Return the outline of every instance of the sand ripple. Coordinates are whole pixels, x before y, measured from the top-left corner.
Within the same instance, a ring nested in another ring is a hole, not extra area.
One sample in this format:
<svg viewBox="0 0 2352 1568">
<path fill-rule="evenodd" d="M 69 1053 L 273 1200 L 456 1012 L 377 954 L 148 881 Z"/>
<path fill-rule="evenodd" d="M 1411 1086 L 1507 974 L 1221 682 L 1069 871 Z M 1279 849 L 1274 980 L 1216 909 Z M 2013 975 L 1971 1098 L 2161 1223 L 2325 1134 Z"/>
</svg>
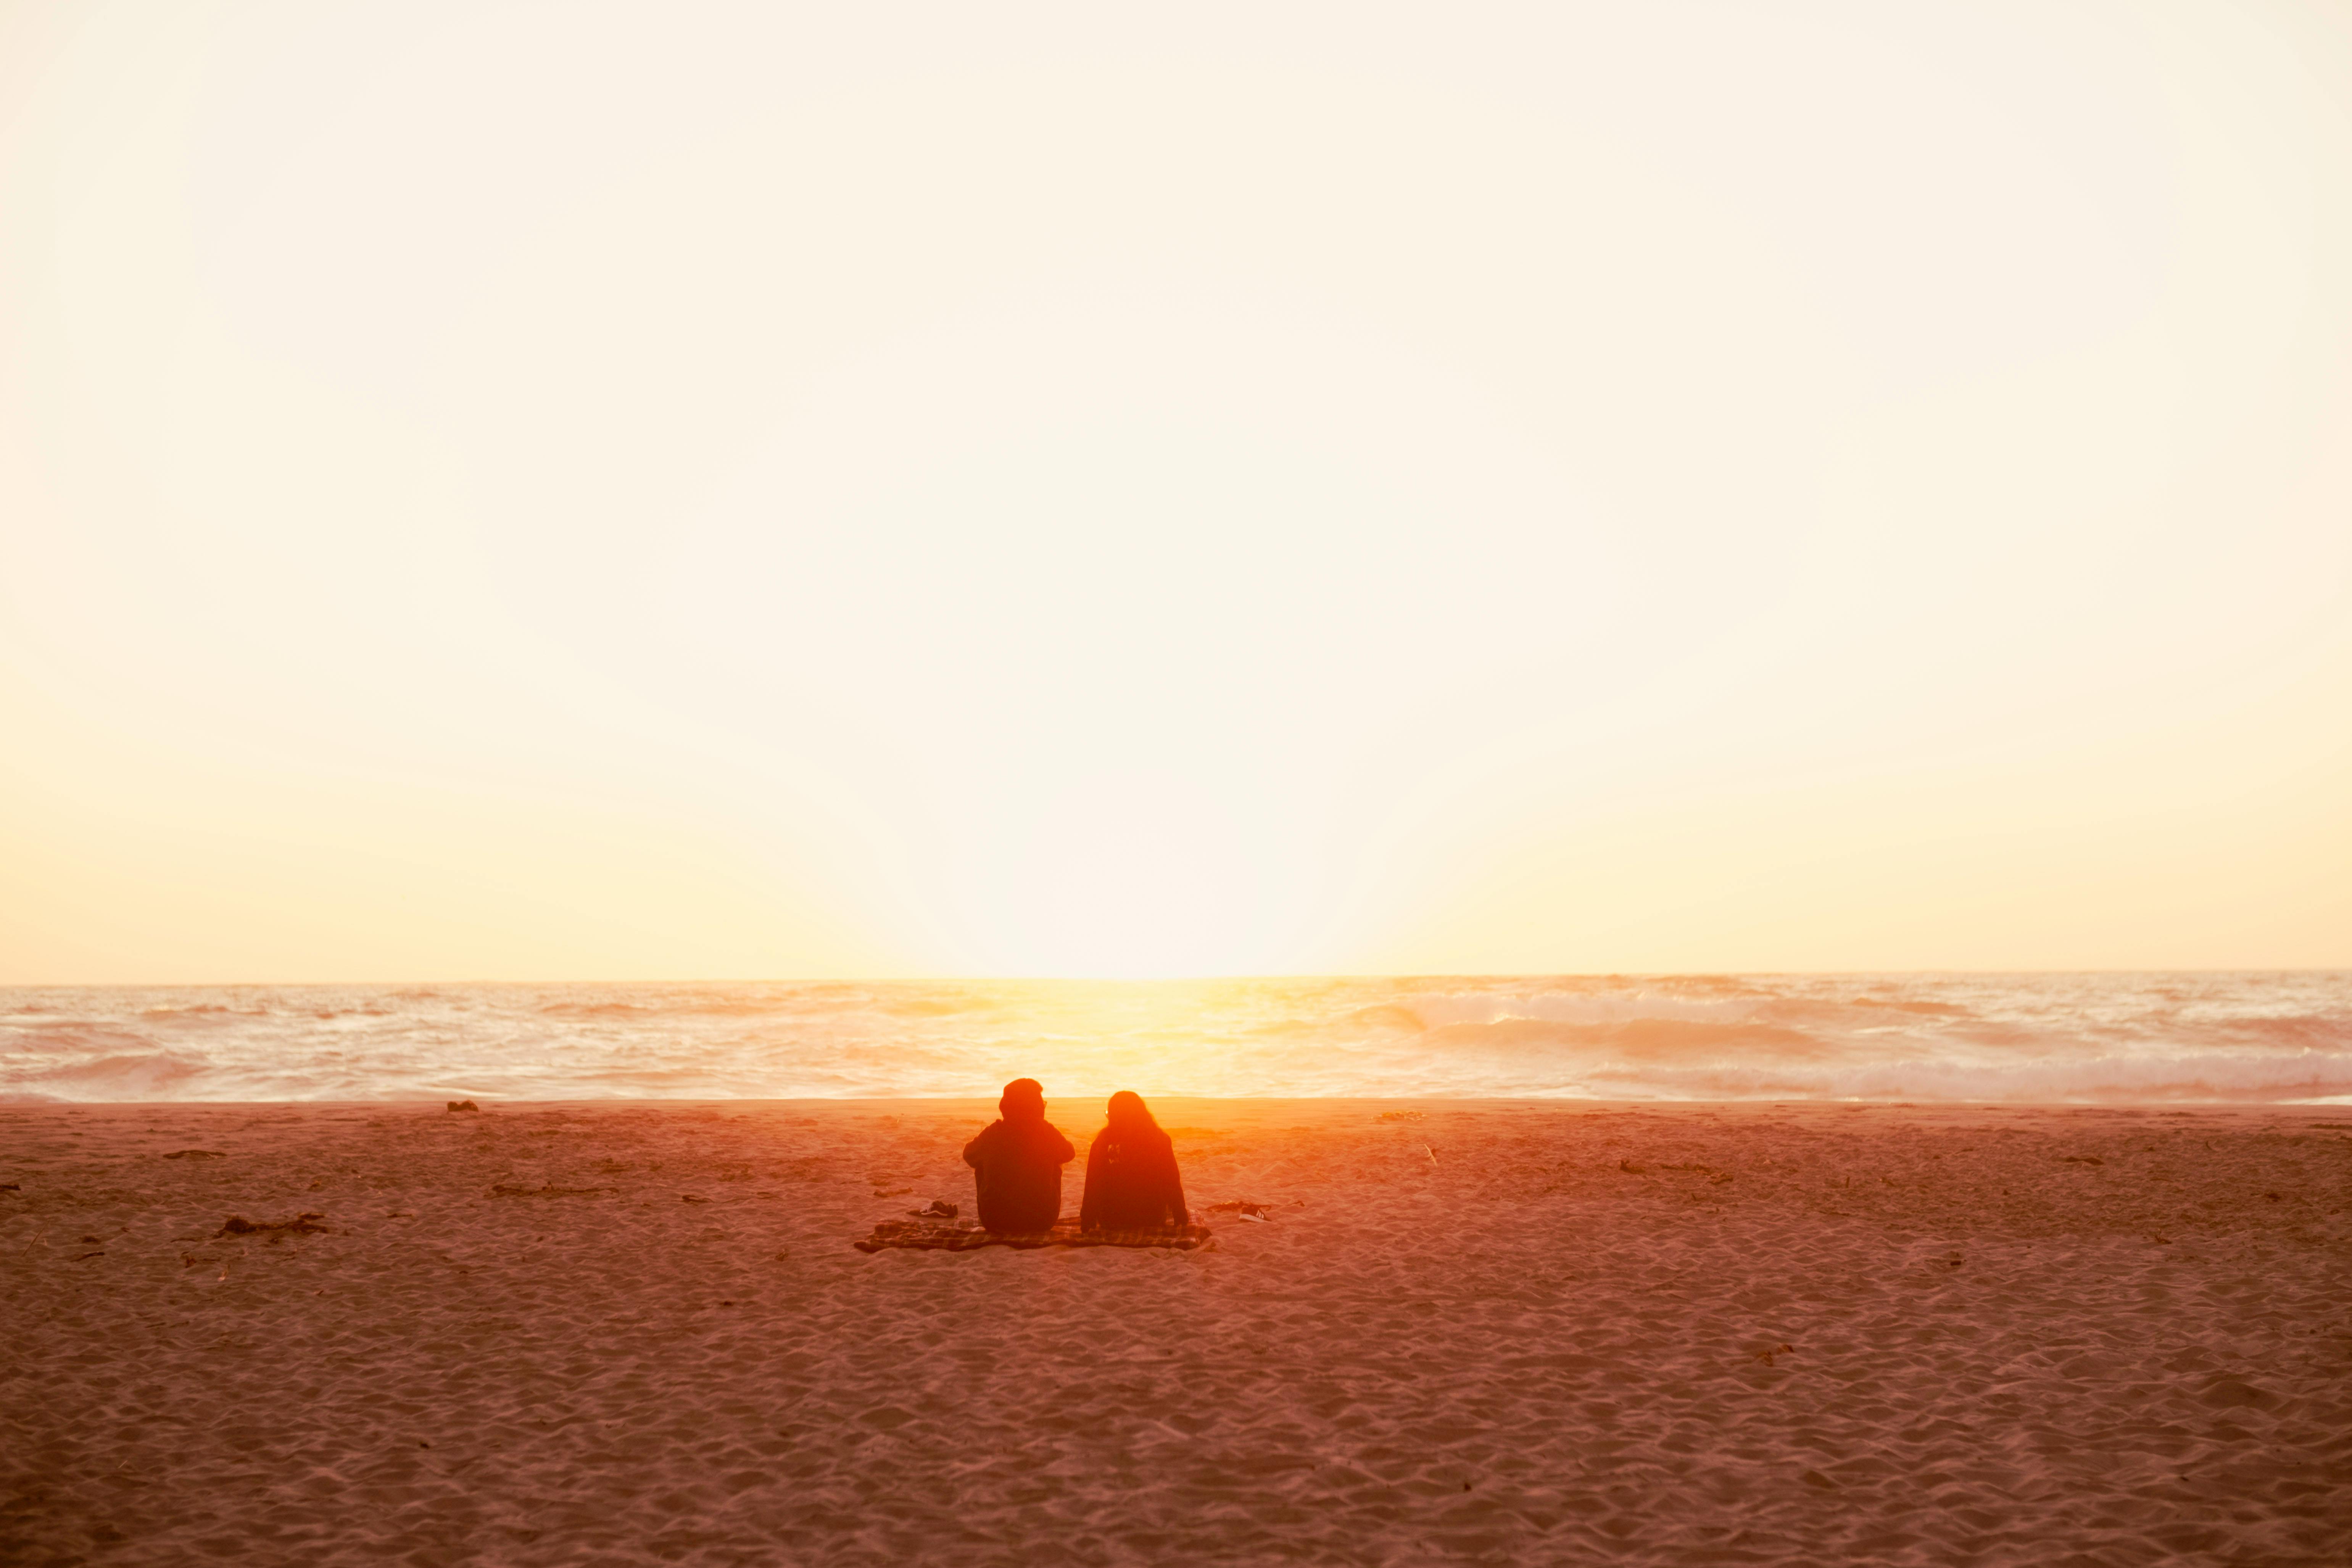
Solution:
<svg viewBox="0 0 2352 1568">
<path fill-rule="evenodd" d="M 1266 1224 L 1220 1216 L 1212 1250 L 857 1254 L 849 1242 L 921 1198 L 969 1196 L 956 1153 L 980 1107 L 773 1105 L 425 1108 L 0 1108 L 0 1558 L 12 1563 L 2337 1563 L 2352 1559 L 2352 1117 L 2323 1110 L 2207 1113 L 1486 1105 L 1382 1121 L 1378 1104 L 1171 1101 L 1192 1197 L 1268 1204 Z M 229 1214 L 265 1223 L 323 1213 L 326 1234 L 215 1235 Z"/>
</svg>

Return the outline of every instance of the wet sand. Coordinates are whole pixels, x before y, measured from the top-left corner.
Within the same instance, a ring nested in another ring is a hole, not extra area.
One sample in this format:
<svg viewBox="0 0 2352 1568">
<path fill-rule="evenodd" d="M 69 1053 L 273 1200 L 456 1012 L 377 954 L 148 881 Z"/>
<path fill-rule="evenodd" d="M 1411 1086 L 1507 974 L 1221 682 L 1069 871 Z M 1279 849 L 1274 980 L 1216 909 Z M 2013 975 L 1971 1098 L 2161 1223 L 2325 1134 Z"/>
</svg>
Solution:
<svg viewBox="0 0 2352 1568">
<path fill-rule="evenodd" d="M 970 1205 L 959 1146 L 990 1112 L 979 1102 L 356 1106 L 0 1106 L 0 1562 L 293 1563 L 1816 1563 L 2339 1564 L 2352 1559 L 2352 1108 L 2161 1110 L 1165 1100 L 1192 1199 L 1273 1205 L 1265 1224 L 1219 1215 L 1209 1250 L 859 1254 L 851 1241 L 936 1196 Z M 324 1231 L 217 1235 L 227 1216 L 278 1223 L 310 1211 Z M 1051 1114 L 1082 1143 L 1098 1120 L 1060 1101 Z"/>
</svg>

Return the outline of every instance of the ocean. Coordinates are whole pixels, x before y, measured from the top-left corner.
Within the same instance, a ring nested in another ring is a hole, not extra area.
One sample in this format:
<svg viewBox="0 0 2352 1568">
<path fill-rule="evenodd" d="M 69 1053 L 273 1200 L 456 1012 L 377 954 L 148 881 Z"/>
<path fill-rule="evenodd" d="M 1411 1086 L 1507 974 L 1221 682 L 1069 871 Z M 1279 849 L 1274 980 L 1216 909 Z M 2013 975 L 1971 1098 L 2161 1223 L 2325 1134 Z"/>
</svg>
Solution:
<svg viewBox="0 0 2352 1568">
<path fill-rule="evenodd" d="M 1296 978 L 1164 982 L 873 982 L 0 988 L 0 1100 L 72 1101 L 677 1099 L 991 1096 L 1012 1076 L 1037 1077 L 1052 1096 L 1094 1098 L 1124 1087 L 1150 1094 L 1307 1097 L 1559 1097 L 1688 1100 L 1808 1100 L 1934 1102 L 2311 1102 L 2352 1100 L 2352 971 L 2267 973 Z"/>
</svg>

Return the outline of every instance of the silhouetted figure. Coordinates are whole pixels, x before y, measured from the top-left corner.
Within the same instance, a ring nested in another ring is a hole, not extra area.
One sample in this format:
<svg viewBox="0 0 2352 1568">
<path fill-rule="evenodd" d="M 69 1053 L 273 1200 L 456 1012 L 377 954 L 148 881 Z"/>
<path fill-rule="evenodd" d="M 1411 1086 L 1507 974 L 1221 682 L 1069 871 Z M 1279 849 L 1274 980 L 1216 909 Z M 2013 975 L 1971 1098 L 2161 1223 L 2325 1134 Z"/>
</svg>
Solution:
<svg viewBox="0 0 2352 1568">
<path fill-rule="evenodd" d="M 1069 1141 L 1045 1121 L 1042 1085 L 1024 1078 L 1006 1084 L 1000 1104 L 1001 1118 L 966 1144 L 962 1159 L 975 1169 L 980 1225 L 991 1231 L 1024 1233 L 1048 1231 L 1059 1219 L 1061 1204 L 1061 1165 L 1073 1159 L 1075 1151 Z"/>
<path fill-rule="evenodd" d="M 1170 1135 L 1159 1126 L 1140 1097 L 1130 1091 L 1119 1091 L 1108 1101 L 1107 1124 L 1091 1146 L 1081 1208 L 1081 1224 L 1084 1228 L 1108 1230 L 1155 1230 L 1183 1227 L 1190 1220 Z"/>
</svg>

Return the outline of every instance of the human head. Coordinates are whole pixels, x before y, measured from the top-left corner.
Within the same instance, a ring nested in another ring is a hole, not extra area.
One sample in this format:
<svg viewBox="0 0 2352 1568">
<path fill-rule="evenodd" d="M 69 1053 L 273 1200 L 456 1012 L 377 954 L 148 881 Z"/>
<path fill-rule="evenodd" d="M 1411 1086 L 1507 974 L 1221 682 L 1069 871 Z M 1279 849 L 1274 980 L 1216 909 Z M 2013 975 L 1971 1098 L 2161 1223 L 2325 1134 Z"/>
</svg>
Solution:
<svg viewBox="0 0 2352 1568">
<path fill-rule="evenodd" d="M 1118 1091 L 1110 1098 L 1107 1110 L 1108 1121 L 1114 1127 L 1125 1128 L 1139 1127 L 1156 1127 L 1157 1123 L 1141 1097 L 1132 1091 Z"/>
<path fill-rule="evenodd" d="M 1035 1121 L 1044 1119 L 1045 1102 L 1041 1083 L 1023 1077 L 1005 1085 L 1000 1102 L 1000 1113 L 1006 1121 Z"/>
</svg>

